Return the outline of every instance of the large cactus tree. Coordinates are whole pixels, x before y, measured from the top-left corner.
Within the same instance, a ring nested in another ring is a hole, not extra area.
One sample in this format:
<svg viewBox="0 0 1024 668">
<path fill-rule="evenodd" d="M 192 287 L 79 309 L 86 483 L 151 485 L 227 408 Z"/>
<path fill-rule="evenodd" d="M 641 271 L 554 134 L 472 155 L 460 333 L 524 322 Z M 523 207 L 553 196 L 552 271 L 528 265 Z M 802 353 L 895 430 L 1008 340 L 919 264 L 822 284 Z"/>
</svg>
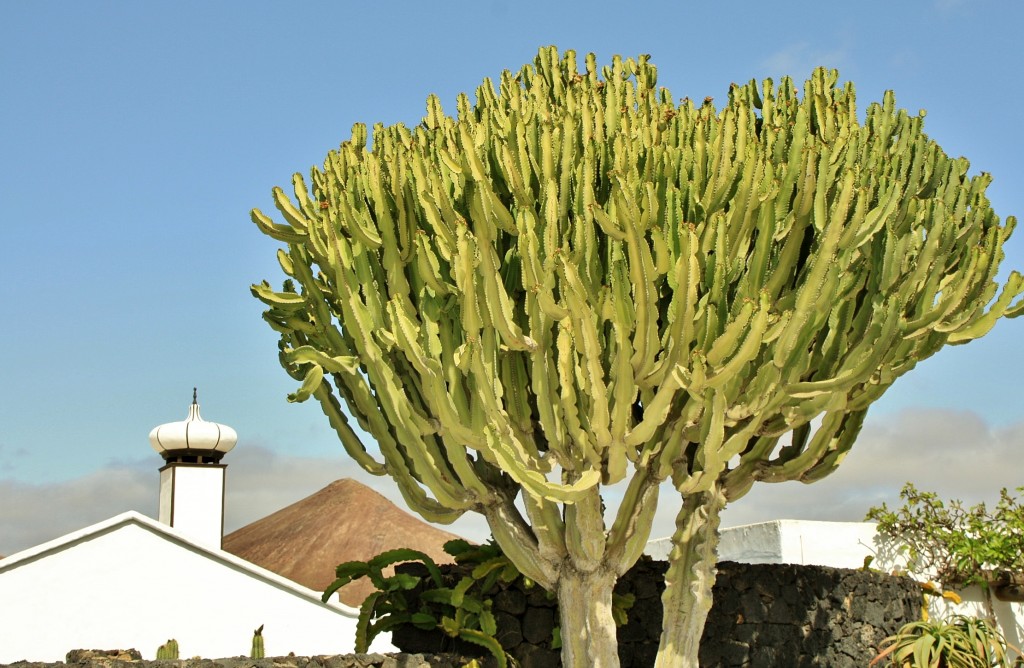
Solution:
<svg viewBox="0 0 1024 668">
<path fill-rule="evenodd" d="M 656 70 L 645 55 L 599 68 L 591 54 L 580 73 L 575 54 L 545 47 L 532 65 L 478 87 L 475 103 L 460 95 L 454 118 L 431 96 L 421 126 L 374 126 L 371 149 L 362 124 L 310 177 L 294 176 L 294 197 L 273 189 L 282 224 L 254 209 L 251 217 L 263 232 L 288 246 L 277 255 L 287 279 L 279 292 L 262 282 L 252 292 L 269 307 L 264 318 L 280 335 L 280 362 L 301 385 L 289 400 L 317 399 L 349 455 L 371 473 L 393 476 L 409 506 L 430 521 L 450 522 L 469 510 L 485 516 L 495 539 L 524 574 L 559 595 L 565 666 L 617 666 L 611 595 L 615 580 L 637 560 L 647 542 L 662 482 L 671 481 L 679 508 L 668 575 L 659 666 L 696 666 L 698 642 L 711 601 L 719 512 L 758 481 L 818 480 L 834 470 L 854 442 L 869 406 L 899 377 L 945 344 L 961 344 L 986 333 L 1000 316 L 1017 315 L 1023 279 L 1014 272 L 1000 291 L 995 277 L 1014 219 L 1002 226 L 985 196 L 989 175 L 968 176 L 968 161 L 949 157 L 921 131 L 923 118 L 896 109 L 890 93 L 858 122 L 853 85 L 838 86 L 836 70 L 817 69 L 799 96 L 790 79 L 731 86 L 724 108 L 674 99 L 656 84 Z M 606 511 L 601 489 L 614 485 L 622 502 Z M 348 416 L 377 442 L 363 443 Z"/>
</svg>

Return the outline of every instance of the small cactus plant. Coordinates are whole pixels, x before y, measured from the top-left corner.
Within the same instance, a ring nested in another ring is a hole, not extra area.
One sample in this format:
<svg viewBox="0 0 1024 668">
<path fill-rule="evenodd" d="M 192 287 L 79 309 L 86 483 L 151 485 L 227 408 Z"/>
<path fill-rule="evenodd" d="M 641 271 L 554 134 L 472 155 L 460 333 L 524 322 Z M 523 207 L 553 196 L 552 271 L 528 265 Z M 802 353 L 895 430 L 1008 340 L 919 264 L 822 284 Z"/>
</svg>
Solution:
<svg viewBox="0 0 1024 668">
<path fill-rule="evenodd" d="M 262 633 L 264 626 L 261 624 L 254 632 L 251 649 L 250 658 L 253 659 L 261 659 L 265 657 L 264 640 Z"/>
<path fill-rule="evenodd" d="M 169 639 L 167 642 L 159 646 L 156 655 L 156 660 L 177 660 L 179 657 L 179 649 L 178 642 L 174 639 Z"/>
</svg>

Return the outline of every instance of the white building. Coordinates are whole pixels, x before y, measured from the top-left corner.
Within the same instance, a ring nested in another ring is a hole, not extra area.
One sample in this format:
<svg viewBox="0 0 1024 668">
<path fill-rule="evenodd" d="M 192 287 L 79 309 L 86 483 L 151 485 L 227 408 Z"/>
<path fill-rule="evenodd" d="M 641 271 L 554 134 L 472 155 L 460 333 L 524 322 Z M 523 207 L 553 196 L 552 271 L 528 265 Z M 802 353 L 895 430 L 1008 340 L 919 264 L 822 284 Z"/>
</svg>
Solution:
<svg viewBox="0 0 1024 668">
<path fill-rule="evenodd" d="M 745 563 L 778 563 L 816 565 L 840 568 L 863 568 L 867 557 L 873 557 L 869 567 L 885 572 L 904 571 L 906 564 L 899 552 L 885 537 L 878 535 L 875 523 L 777 520 L 723 529 L 720 534 L 718 560 Z M 986 595 L 977 585 L 958 592 L 962 599 L 960 605 L 939 597 L 928 597 L 930 615 L 941 619 L 957 613 L 982 618 L 988 617 Z M 1024 603 L 1003 601 L 993 596 L 991 602 L 996 621 L 1008 643 L 1019 648 L 1024 647 Z M 649 542 L 645 552 L 656 559 L 666 559 L 671 549 L 671 539 L 665 538 Z M 916 579 L 927 582 L 929 574 L 909 573 Z"/>
<path fill-rule="evenodd" d="M 236 443 L 233 429 L 201 419 L 195 396 L 187 420 L 154 428 L 150 436 L 154 448 L 164 456 L 165 466 L 160 469 L 159 522 L 131 511 L 0 560 L 0 664 L 21 660 L 60 662 L 71 649 L 137 649 L 150 660 L 162 643 L 172 638 L 178 641 L 182 658 L 197 656 L 208 658 L 248 655 L 254 630 L 262 624 L 267 656 L 352 653 L 358 611 L 336 602 L 321 603 L 320 594 L 221 550 L 225 466 L 220 460 Z M 383 638 L 372 648 L 376 651 L 394 651 Z"/>
</svg>

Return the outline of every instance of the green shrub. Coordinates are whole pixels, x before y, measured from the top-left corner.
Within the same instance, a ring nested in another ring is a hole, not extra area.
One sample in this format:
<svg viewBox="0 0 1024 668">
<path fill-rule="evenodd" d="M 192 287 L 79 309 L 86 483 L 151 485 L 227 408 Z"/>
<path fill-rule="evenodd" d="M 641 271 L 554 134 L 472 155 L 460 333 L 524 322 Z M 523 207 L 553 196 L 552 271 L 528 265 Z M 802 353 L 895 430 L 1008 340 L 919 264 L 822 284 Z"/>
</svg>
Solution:
<svg viewBox="0 0 1024 668">
<path fill-rule="evenodd" d="M 1004 488 L 994 510 L 990 512 L 984 503 L 967 508 L 958 500 L 944 502 L 934 493 L 919 491 L 909 482 L 900 493 L 905 505 L 892 512 L 884 505 L 868 510 L 867 519 L 878 521 L 878 532 L 904 544 L 910 563 L 910 569 L 916 572 L 930 571 L 944 588 L 959 588 L 973 583 L 987 589 L 992 573 L 1000 571 L 1024 572 L 1024 505 Z M 1016 490 L 1024 495 L 1024 486 Z"/>
<path fill-rule="evenodd" d="M 457 638 L 484 648 L 492 654 L 501 668 L 508 666 L 509 655 L 496 639 L 497 625 L 492 609 L 493 598 L 503 587 L 520 580 L 527 589 L 536 585 L 524 577 L 492 539 L 481 546 L 458 539 L 445 543 L 444 550 L 460 565 L 468 568 L 468 573 L 451 586 L 446 583 L 434 561 L 427 555 L 416 550 L 402 549 L 385 552 L 366 562 L 346 562 L 336 568 L 337 579 L 328 587 L 322 597 L 325 602 L 342 587 L 361 577 L 368 577 L 377 589 L 366 598 L 361 606 L 356 635 L 356 652 L 366 652 L 375 636 L 407 623 L 425 630 L 437 629 L 452 638 Z M 395 563 L 417 561 L 426 567 L 430 586 L 419 593 L 419 606 L 414 610 L 407 595 L 422 582 L 423 578 L 407 573 L 383 574 L 383 569 Z M 618 626 L 626 623 L 626 612 L 633 603 L 632 595 L 622 596 L 614 595 L 613 600 L 613 615 Z M 559 630 L 555 628 L 554 647 L 558 646 Z"/>
<path fill-rule="evenodd" d="M 868 666 L 873 666 L 881 661 L 886 661 L 883 665 L 902 668 L 1009 668 L 1010 664 L 1005 641 L 997 628 L 984 620 L 966 616 L 956 615 L 948 621 L 916 621 L 904 625 L 897 634 L 883 641 L 881 651 Z M 1020 665 L 1019 659 L 1014 665 Z"/>
</svg>

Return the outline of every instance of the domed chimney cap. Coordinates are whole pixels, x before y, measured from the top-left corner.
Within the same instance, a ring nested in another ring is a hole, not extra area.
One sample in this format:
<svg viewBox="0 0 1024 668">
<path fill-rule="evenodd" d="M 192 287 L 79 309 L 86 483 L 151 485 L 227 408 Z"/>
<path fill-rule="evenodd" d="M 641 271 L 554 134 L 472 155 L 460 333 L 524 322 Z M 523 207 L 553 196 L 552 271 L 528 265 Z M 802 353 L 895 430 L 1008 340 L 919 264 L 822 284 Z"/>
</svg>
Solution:
<svg viewBox="0 0 1024 668">
<path fill-rule="evenodd" d="M 216 463 L 235 446 L 238 434 L 230 427 L 202 419 L 194 388 L 193 401 L 189 409 L 188 417 L 183 421 L 169 423 L 158 426 L 150 432 L 149 439 L 153 448 L 168 462 L 176 461 L 204 463 Z"/>
</svg>

